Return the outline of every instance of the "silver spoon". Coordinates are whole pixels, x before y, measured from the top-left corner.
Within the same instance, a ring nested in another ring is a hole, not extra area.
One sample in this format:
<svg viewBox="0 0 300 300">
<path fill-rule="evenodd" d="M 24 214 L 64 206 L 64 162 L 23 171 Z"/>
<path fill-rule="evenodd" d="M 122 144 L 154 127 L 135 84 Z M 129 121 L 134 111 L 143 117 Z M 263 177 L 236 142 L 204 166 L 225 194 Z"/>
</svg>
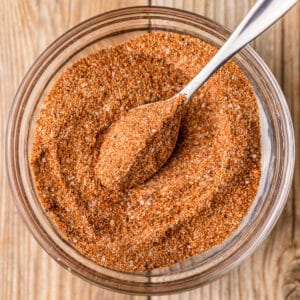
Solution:
<svg viewBox="0 0 300 300">
<path fill-rule="evenodd" d="M 183 106 L 187 104 L 194 94 L 208 79 L 211 75 L 223 65 L 235 54 L 242 48 L 258 36 L 269 27 L 290 9 L 293 5 L 297 3 L 297 0 L 260 0 L 254 6 L 226 42 L 208 64 L 190 81 L 186 87 L 175 96 L 167 100 L 157 102 L 143 105 L 130 110 L 124 117 L 114 123 L 108 131 L 101 146 L 99 158 L 95 171 L 100 180 L 103 185 L 110 189 L 124 189 L 132 187 L 143 182 L 152 176 L 166 161 L 172 153 L 176 143 L 180 126 L 181 118 L 181 113 Z"/>
<path fill-rule="evenodd" d="M 280 18 L 299 1 L 297 0 L 259 0 L 252 8 L 235 30 L 230 37 L 211 60 L 189 83 L 180 93 L 185 95 L 187 99 L 186 98 L 185 104 L 189 101 L 193 95 L 207 80 L 213 74 L 233 56 L 241 49 L 261 34 Z"/>
</svg>

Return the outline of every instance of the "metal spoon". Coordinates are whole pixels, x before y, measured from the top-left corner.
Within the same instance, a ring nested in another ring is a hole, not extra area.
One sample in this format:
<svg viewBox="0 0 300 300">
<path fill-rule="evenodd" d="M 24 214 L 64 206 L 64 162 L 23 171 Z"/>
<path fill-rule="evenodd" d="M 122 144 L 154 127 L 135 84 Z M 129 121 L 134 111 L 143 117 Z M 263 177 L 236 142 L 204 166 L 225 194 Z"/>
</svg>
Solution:
<svg viewBox="0 0 300 300">
<path fill-rule="evenodd" d="M 96 172 L 102 184 L 111 190 L 129 188 L 141 183 L 151 177 L 166 161 L 172 153 L 176 143 L 181 120 L 181 113 L 183 106 L 187 104 L 194 94 L 208 79 L 211 75 L 230 59 L 233 55 L 259 35 L 269 27 L 291 8 L 298 0 L 262 0 L 257 2 L 226 42 L 208 64 L 190 81 L 188 85 L 175 96 L 167 100 L 161 101 L 140 106 L 131 110 L 121 119 L 115 122 L 109 130 L 101 146 L 99 158 L 96 168 Z"/>
<path fill-rule="evenodd" d="M 189 83 L 179 94 L 184 94 L 187 98 L 185 102 L 186 103 L 190 100 L 194 93 L 206 82 L 208 78 L 241 49 L 262 33 L 278 20 L 299 1 L 297 0 L 260 0 L 255 4 L 230 37 L 211 60 Z"/>
</svg>

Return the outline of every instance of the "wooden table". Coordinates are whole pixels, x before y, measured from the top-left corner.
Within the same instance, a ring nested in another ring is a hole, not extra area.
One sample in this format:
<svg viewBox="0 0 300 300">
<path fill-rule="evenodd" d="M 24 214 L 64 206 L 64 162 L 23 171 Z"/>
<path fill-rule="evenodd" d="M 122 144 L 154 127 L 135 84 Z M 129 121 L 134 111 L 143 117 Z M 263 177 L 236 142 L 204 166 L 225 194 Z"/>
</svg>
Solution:
<svg viewBox="0 0 300 300">
<path fill-rule="evenodd" d="M 0 213 L 0 299 L 6 300 L 17 299 L 70 299 L 74 300 L 89 299 L 151 299 L 147 297 L 135 297 L 113 293 L 90 285 L 62 268 L 43 251 L 33 238 L 18 215 L 9 190 L 4 161 L 4 151 L 5 129 L 10 105 L 17 88 L 25 73 L 41 51 L 66 30 L 93 15 L 117 8 L 135 5 L 160 5 L 176 7 L 204 15 L 233 29 L 255 1 L 251 0 L 154 0 L 150 1 L 140 0 L 114 1 L 98 0 L 0 0 L 0 121 L 1 125 L 0 138 L 1 143 L 0 186 L 1 190 Z M 286 207 L 275 228 L 267 239 L 254 254 L 245 261 L 237 268 L 213 283 L 183 294 L 163 297 L 151 297 L 153 299 L 300 299 L 300 165 L 297 157 L 294 181 Z M 294 122 L 296 142 L 296 149 L 299 145 L 300 137 L 300 105 L 300 5 L 298 4 L 279 22 L 254 42 L 253 46 L 270 67 L 280 84 L 286 96 Z"/>
</svg>

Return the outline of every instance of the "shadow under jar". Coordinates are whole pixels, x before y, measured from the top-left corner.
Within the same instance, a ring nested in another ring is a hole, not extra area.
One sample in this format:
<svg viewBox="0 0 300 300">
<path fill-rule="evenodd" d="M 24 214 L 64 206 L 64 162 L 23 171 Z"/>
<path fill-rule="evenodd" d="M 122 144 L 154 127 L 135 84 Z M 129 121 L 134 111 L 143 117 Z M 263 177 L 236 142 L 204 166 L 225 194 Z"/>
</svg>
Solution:
<svg viewBox="0 0 300 300">
<path fill-rule="evenodd" d="M 255 52 L 248 46 L 232 59 L 245 74 L 253 86 L 256 96 L 259 108 L 261 126 L 262 162 L 260 183 L 256 198 L 244 220 L 237 230 L 223 243 L 202 254 L 165 268 L 143 273 L 130 273 L 117 271 L 103 267 L 86 258 L 70 245 L 56 230 L 42 208 L 36 193 L 30 168 L 30 155 L 36 117 L 50 88 L 65 68 L 69 66 L 78 59 L 96 50 L 114 45 L 150 31 L 166 31 L 194 36 L 219 48 L 229 36 L 230 32 L 214 22 L 201 16 L 175 9 L 156 7 L 133 7 L 105 13 L 90 19 L 69 30 L 48 47 L 35 62 L 23 80 L 14 99 L 9 118 L 6 140 L 6 163 L 10 183 L 18 210 L 34 237 L 50 256 L 71 272 L 96 285 L 122 292 L 147 295 L 173 293 L 194 288 L 215 279 L 234 267 L 251 254 L 271 230 L 285 205 L 292 179 L 294 163 L 294 137 L 291 119 L 285 99 L 277 83 L 269 69 Z"/>
</svg>

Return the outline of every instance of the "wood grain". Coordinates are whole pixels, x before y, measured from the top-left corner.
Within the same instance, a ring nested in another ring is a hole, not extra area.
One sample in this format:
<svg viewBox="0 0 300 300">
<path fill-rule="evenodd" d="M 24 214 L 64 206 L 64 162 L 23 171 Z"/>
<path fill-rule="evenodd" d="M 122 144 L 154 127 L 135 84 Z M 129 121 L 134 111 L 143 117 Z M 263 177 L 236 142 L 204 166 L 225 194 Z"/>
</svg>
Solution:
<svg viewBox="0 0 300 300">
<path fill-rule="evenodd" d="M 194 0 L 189 1 L 177 0 L 102 1 L 90 0 L 1 0 L 0 5 L 0 120 L 1 125 L 0 134 L 1 145 L 0 150 L 0 191 L 1 195 L 0 208 L 0 299 L 73 299 L 147 299 L 147 297 L 135 297 L 118 294 L 94 287 L 79 279 L 57 265 L 36 243 L 17 214 L 9 189 L 5 171 L 4 152 L 5 129 L 10 105 L 16 90 L 25 73 L 38 55 L 48 44 L 65 31 L 79 22 L 99 13 L 120 7 L 147 4 L 175 7 L 205 15 L 230 28 L 234 28 L 253 4 L 254 0 Z M 160 297 L 150 297 L 157 300 L 230 299 L 300 299 L 300 163 L 297 157 L 293 185 L 287 205 L 272 233 L 258 250 L 237 268 L 214 282 L 201 288 L 182 294 Z M 300 5 L 298 4 L 291 12 L 254 42 L 253 46 L 266 62 L 274 73 L 286 96 L 294 122 L 297 150 L 300 142 L 300 125 L 298 120 L 300 115 Z"/>
</svg>

